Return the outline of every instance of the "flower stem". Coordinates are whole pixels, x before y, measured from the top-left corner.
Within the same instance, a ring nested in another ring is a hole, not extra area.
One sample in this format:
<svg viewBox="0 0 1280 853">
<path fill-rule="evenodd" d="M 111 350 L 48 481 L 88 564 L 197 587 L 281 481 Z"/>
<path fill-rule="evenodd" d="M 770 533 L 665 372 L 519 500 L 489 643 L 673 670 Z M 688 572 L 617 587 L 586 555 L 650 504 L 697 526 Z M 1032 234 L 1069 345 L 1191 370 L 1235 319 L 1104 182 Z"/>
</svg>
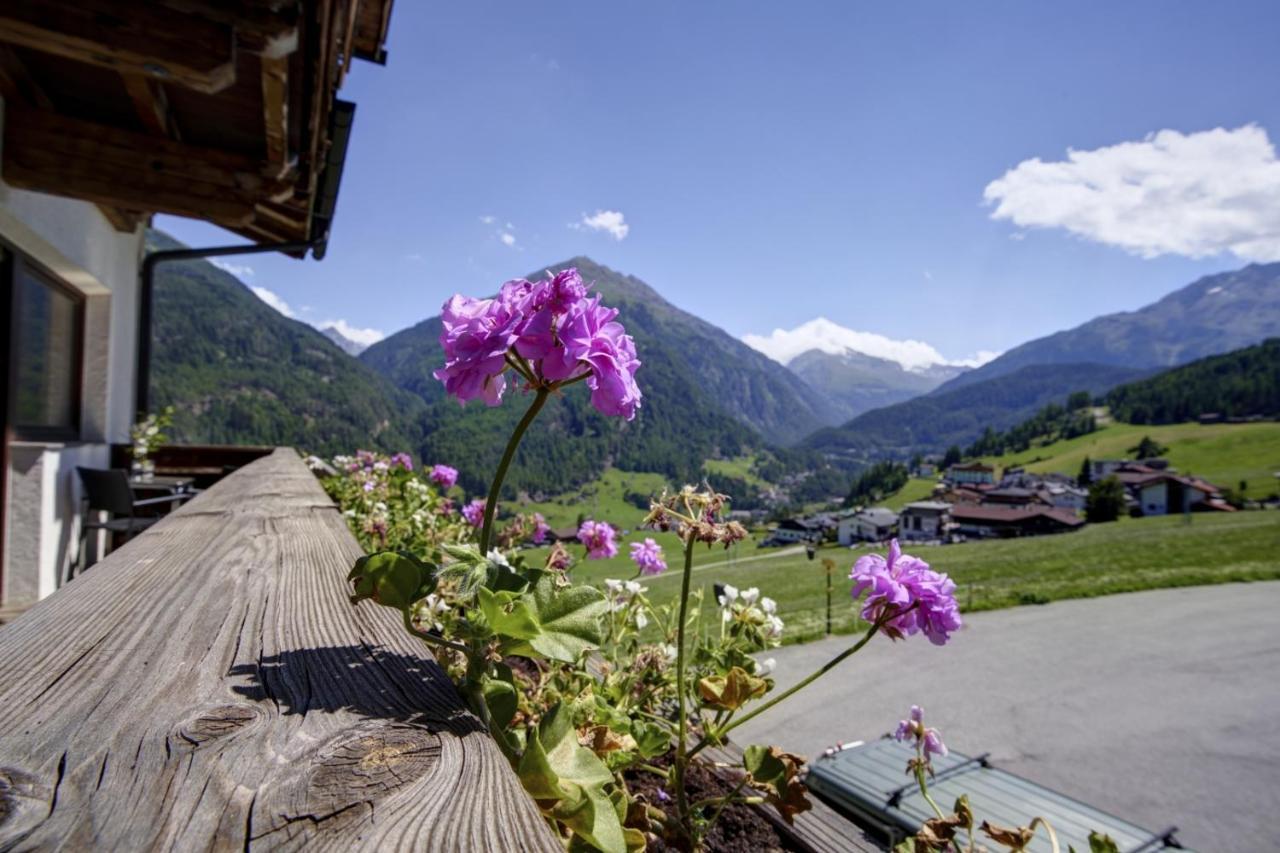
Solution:
<svg viewBox="0 0 1280 853">
<path fill-rule="evenodd" d="M 1042 817 L 1036 817 L 1031 823 L 1029 828 L 1034 831 L 1038 825 L 1043 825 L 1049 838 L 1052 850 L 1052 853 L 1059 853 L 1060 849 L 1056 833 L 1050 823 Z"/>
<path fill-rule="evenodd" d="M 450 649 L 470 657 L 471 650 L 466 646 L 445 639 L 420 630 L 413 625 L 409 610 L 403 610 L 403 614 L 405 627 L 408 632 L 428 643 Z"/>
<path fill-rule="evenodd" d="M 805 687 L 835 667 L 844 660 L 864 647 L 874 636 L 886 620 L 882 619 L 872 624 L 863 637 L 855 644 L 837 655 L 821 667 L 793 686 L 767 702 L 726 725 L 712 734 L 705 735 L 689 754 L 690 759 L 707 746 L 711 745 L 712 737 L 718 742 L 730 731 L 771 708 Z"/>
<path fill-rule="evenodd" d="M 482 555 L 488 555 L 492 534 L 493 520 L 502 485 L 514 454 L 524 434 L 544 404 L 549 394 L 546 388 L 538 388 L 533 401 L 517 426 L 508 442 L 492 482 L 486 503 L 480 540 L 480 550 Z"/>
<path fill-rule="evenodd" d="M 692 821 L 685 790 L 685 772 L 690 756 L 686 755 L 688 730 L 686 705 L 685 670 L 686 659 L 685 642 L 688 603 L 692 574 L 693 552 L 696 541 L 690 536 L 685 548 L 685 556 L 677 631 L 677 685 L 678 709 L 677 749 L 674 784 L 681 827 L 689 841 L 693 842 Z"/>
</svg>

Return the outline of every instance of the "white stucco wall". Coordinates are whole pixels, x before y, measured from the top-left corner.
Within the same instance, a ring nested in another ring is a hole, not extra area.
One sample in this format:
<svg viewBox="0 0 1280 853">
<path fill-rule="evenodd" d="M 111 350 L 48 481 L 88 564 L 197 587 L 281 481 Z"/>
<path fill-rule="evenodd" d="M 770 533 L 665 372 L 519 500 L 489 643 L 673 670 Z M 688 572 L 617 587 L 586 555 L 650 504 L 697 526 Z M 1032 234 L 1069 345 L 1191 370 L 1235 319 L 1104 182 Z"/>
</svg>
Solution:
<svg viewBox="0 0 1280 853">
<path fill-rule="evenodd" d="M 1140 492 L 1141 506 L 1144 515 L 1163 515 L 1168 513 L 1169 509 L 1167 504 L 1168 498 L 1168 485 L 1164 482 L 1159 482 L 1143 487 Z"/>
<path fill-rule="evenodd" d="M 86 297 L 80 442 L 64 443 L 27 442 L 10 447 L 6 494 L 4 565 L 0 565 L 0 605 L 22 605 L 51 593 L 77 548 L 80 488 L 75 465 L 105 466 L 108 461 L 108 443 L 125 443 L 134 417 L 138 275 L 144 239 L 141 227 L 132 233 L 117 232 L 95 204 L 11 188 L 0 182 L 0 238 Z"/>
</svg>

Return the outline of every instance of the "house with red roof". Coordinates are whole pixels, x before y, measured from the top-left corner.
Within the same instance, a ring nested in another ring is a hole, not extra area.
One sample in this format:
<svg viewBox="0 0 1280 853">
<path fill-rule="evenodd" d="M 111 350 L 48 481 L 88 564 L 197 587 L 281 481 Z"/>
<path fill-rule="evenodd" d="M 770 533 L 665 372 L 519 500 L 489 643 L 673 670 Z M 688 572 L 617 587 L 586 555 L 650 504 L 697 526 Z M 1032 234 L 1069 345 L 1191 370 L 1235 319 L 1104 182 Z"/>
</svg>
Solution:
<svg viewBox="0 0 1280 853">
<path fill-rule="evenodd" d="M 1131 498 L 1135 501 L 1139 515 L 1153 516 L 1196 511 L 1235 511 L 1233 507 L 1223 499 L 1220 488 L 1199 478 L 1153 467 L 1137 463 L 1130 463 L 1117 468 L 1113 474 L 1125 487 Z"/>
<path fill-rule="evenodd" d="M 959 533 L 972 538 L 1006 538 L 1068 532 L 1080 529 L 1086 522 L 1071 510 L 1038 504 L 1016 505 L 984 504 L 959 504 L 951 508 L 951 518 Z"/>
</svg>

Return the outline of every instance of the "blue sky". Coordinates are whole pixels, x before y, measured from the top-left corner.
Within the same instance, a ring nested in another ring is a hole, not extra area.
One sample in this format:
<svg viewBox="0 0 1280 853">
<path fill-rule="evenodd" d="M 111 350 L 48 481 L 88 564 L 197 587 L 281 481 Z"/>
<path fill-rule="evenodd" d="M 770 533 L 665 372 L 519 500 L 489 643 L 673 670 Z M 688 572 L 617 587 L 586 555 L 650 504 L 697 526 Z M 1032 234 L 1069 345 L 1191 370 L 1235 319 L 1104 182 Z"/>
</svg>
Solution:
<svg viewBox="0 0 1280 853">
<path fill-rule="evenodd" d="M 433 314 L 452 292 L 489 293 L 502 281 L 580 253 L 643 278 L 671 301 L 739 336 L 797 327 L 820 316 L 843 328 L 926 342 L 949 360 L 1000 350 L 1107 312 L 1137 308 L 1204 274 L 1280 257 L 1280 168 L 1269 145 L 1280 136 L 1280 52 L 1274 48 L 1280 9 L 1275 3 L 755 3 L 401 2 L 394 9 L 386 68 L 359 62 L 342 92 L 359 106 L 329 253 L 322 263 L 261 256 L 227 260 L 253 270 L 246 282 L 277 294 L 298 318 L 391 332 Z M 236 241 L 210 226 L 161 216 L 158 224 L 194 246 Z M 1093 154 L 1067 164 L 1068 148 Z"/>
</svg>

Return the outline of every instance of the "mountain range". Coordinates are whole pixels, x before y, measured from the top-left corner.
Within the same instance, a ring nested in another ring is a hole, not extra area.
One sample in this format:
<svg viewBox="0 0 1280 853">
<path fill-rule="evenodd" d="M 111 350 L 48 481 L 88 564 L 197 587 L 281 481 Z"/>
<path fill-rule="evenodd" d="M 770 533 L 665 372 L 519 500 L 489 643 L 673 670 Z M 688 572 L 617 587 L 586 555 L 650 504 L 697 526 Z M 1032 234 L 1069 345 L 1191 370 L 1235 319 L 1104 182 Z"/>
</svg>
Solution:
<svg viewBox="0 0 1280 853">
<path fill-rule="evenodd" d="M 1280 263 L 1252 264 L 1240 270 L 1206 276 L 1136 311 L 1102 315 L 1079 326 L 1021 344 L 982 366 L 959 374 L 926 395 L 866 413 L 839 426 L 814 433 L 801 444 L 845 465 L 859 465 L 885 456 L 903 458 L 916 453 L 942 450 L 953 444 L 969 444 L 988 426 L 1001 431 L 1017 424 L 1043 405 L 1080 389 L 1097 395 L 1125 382 L 1210 355 L 1236 350 L 1280 334 Z"/>
<path fill-rule="evenodd" d="M 1021 344 L 982 366 L 954 378 L 938 390 L 949 391 L 1034 365 L 1088 362 L 1135 367 L 1170 367 L 1257 343 L 1280 333 L 1280 263 L 1252 264 L 1238 270 L 1206 276 L 1136 311 L 1103 315 L 1078 326 Z"/>
<path fill-rule="evenodd" d="M 181 443 L 294 445 L 321 454 L 338 454 L 369 445 L 390 449 L 414 448 L 420 445 L 426 405 L 349 355 L 310 325 L 284 317 L 262 301 L 233 275 L 204 260 L 168 262 L 157 268 L 154 296 L 151 400 L 158 407 L 175 406 L 173 433 Z M 163 232 L 148 232 L 149 250 L 185 248 Z"/>
<path fill-rule="evenodd" d="M 790 360 L 786 366 L 809 386 L 821 394 L 847 418 L 852 418 L 864 412 L 910 399 L 929 392 L 966 371 L 966 367 L 938 364 L 913 370 L 906 369 L 899 362 L 862 353 L 852 349 L 837 353 L 815 348 L 804 352 Z"/>
<path fill-rule="evenodd" d="M 369 346 L 353 340 L 344 335 L 335 326 L 327 326 L 320 329 L 319 332 L 349 355 L 356 356 L 360 355 Z"/>
<path fill-rule="evenodd" d="M 974 370 L 938 365 L 921 370 L 858 352 L 804 351 L 785 366 L 673 305 L 642 280 L 578 257 L 550 267 L 553 271 L 573 265 L 620 314 L 640 353 L 644 404 L 634 422 L 624 423 L 595 414 L 581 385 L 570 389 L 546 408 L 516 458 L 509 480 L 513 491 L 560 493 L 590 480 L 607 466 L 660 472 L 674 480 L 697 478 L 704 460 L 792 446 L 774 455 L 799 471 L 830 463 L 852 470 L 872 460 L 971 442 L 986 427 L 1006 429 L 1046 403 L 1078 389 L 1097 394 L 1163 367 L 1280 335 L 1280 263 L 1204 278 L 1144 309 L 1099 318 L 1074 329 L 1029 342 Z M 446 397 L 431 372 L 442 363 L 439 317 L 430 317 L 375 344 L 354 357 L 336 329 L 320 331 L 274 312 L 234 277 L 202 260 L 162 265 L 157 272 L 153 400 L 176 406 L 175 436 L 184 442 L 288 444 L 327 455 L 364 447 L 414 451 L 422 461 L 454 464 L 469 492 L 480 492 L 524 406 L 518 393 L 493 410 L 473 403 L 465 409 Z M 178 245 L 164 234 L 151 233 L 153 249 Z"/>
</svg>

